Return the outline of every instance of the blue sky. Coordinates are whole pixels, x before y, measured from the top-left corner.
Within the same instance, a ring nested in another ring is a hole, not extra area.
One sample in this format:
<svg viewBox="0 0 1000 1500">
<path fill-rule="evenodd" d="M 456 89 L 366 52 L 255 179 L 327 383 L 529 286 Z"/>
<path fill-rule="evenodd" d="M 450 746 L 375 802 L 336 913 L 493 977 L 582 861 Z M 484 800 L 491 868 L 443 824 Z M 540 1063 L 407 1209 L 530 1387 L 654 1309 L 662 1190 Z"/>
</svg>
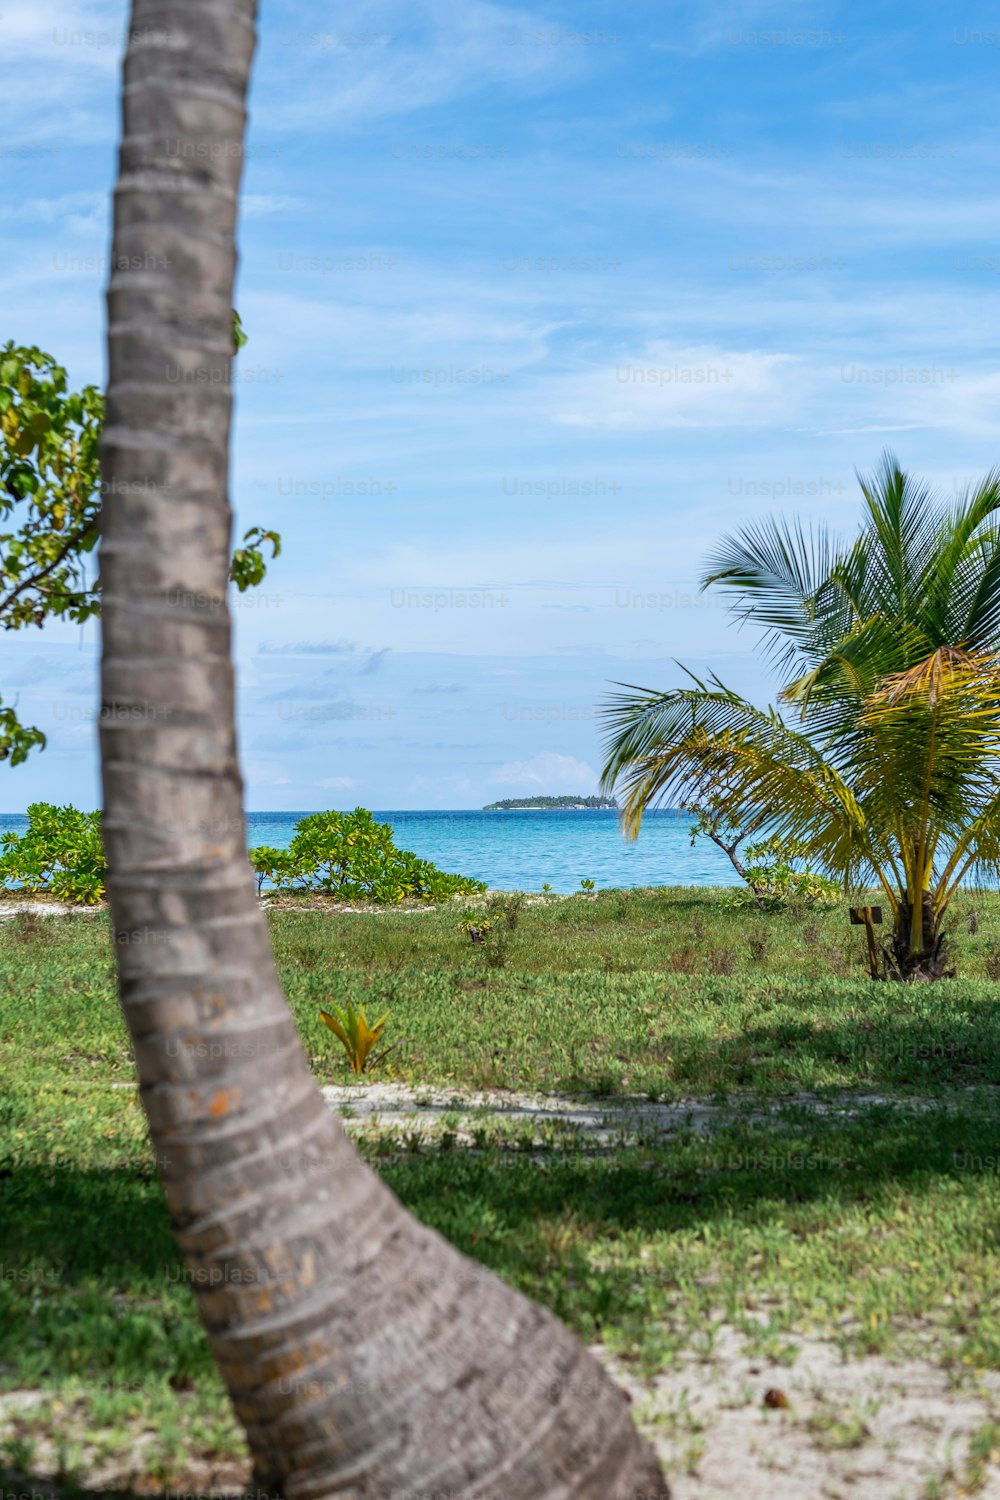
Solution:
<svg viewBox="0 0 1000 1500">
<path fill-rule="evenodd" d="M 713 542 L 743 520 L 778 511 L 852 527 L 859 511 L 854 470 L 869 471 L 886 445 L 950 496 L 997 461 L 1000 203 L 995 190 L 1000 23 L 985 5 L 949 13 L 930 3 L 806 4 L 506 4 L 377 0 L 331 7 L 305 1 L 263 8 L 245 176 L 237 304 L 251 340 L 238 359 L 232 495 L 240 528 L 263 522 L 281 530 L 286 548 L 259 592 L 234 599 L 241 747 L 250 809 L 474 807 L 498 797 L 593 790 L 601 752 L 596 706 L 614 679 L 664 688 L 681 682 L 677 657 L 764 702 L 773 688 L 754 643 L 694 581 Z M 2 0 L 4 126 L 0 132 L 0 236 L 5 290 L 1 338 L 39 345 L 63 360 L 76 383 L 103 380 L 103 292 L 123 5 Z M 15 770 L 1 766 L 0 808 L 15 812 L 37 797 L 96 805 L 95 625 L 3 637 L 0 691 L 51 736 L 48 750 Z"/>
</svg>

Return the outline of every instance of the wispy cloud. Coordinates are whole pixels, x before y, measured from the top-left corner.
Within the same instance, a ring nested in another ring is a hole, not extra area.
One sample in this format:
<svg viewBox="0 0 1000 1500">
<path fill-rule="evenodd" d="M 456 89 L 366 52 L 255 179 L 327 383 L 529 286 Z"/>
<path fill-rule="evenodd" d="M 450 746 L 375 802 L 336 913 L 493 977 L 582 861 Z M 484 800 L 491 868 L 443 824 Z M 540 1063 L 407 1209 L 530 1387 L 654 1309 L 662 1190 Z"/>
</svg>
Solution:
<svg viewBox="0 0 1000 1500">
<path fill-rule="evenodd" d="M 867 471 L 887 442 L 947 494 L 994 463 L 1000 380 L 1000 203 L 991 189 L 997 48 L 953 44 L 951 18 L 891 0 L 871 14 L 775 0 L 639 0 L 628 8 L 448 0 L 349 0 L 334 13 L 309 0 L 262 9 L 241 220 L 238 304 L 251 340 L 237 363 L 232 493 L 237 525 L 274 524 L 285 539 L 256 607 L 234 599 L 241 721 L 254 805 L 310 806 L 322 781 L 354 781 L 373 804 L 483 802 L 502 771 L 511 792 L 591 790 L 599 751 L 591 712 L 610 678 L 669 684 L 675 658 L 713 666 L 751 696 L 771 691 L 750 639 L 696 583 L 703 558 L 726 530 L 774 511 L 850 526 L 859 509 L 854 467 Z M 0 127 L 5 338 L 50 350 L 78 384 L 102 379 L 107 238 L 125 8 L 118 0 L 3 0 L 5 126 Z M 96 631 L 54 624 L 43 640 L 12 639 L 0 682 L 52 736 L 49 752 L 9 776 L 12 799 L 47 795 L 53 770 L 89 804 L 96 798 L 92 727 L 52 706 L 93 699 Z M 767 39 L 767 30 L 839 29 L 846 39 L 821 46 Z M 604 25 L 616 40 L 570 45 L 571 32 L 598 36 Z"/>
<path fill-rule="evenodd" d="M 363 646 L 357 641 L 342 639 L 338 641 L 289 641 L 278 644 L 264 642 L 259 645 L 258 651 L 261 656 L 322 656 L 353 657 L 371 652 L 373 648 Z"/>
<path fill-rule="evenodd" d="M 407 0 L 384 0 L 377 6 L 347 3 L 324 15 L 325 24 L 319 27 L 315 9 L 308 4 L 287 5 L 264 30 L 256 118 L 267 129 L 283 131 L 328 130 L 333 126 L 355 134 L 379 121 L 389 122 L 498 87 L 528 92 L 552 79 L 578 78 L 588 65 L 578 52 L 518 44 L 517 37 L 540 30 L 537 12 L 476 0 Z M 294 62 L 295 89 L 287 89 L 288 62 Z M 267 84 L 280 78 L 283 86 L 272 93 Z M 473 144 L 454 137 L 453 144 Z"/>
<path fill-rule="evenodd" d="M 571 426 L 596 426 L 616 428 L 661 427 L 732 427 L 759 422 L 766 411 L 774 411 L 776 402 L 794 392 L 795 355 L 704 346 L 676 346 L 654 341 L 638 351 L 630 351 L 592 373 L 567 379 L 568 392 L 556 394 L 552 420 Z"/>
<path fill-rule="evenodd" d="M 543 795 L 559 795 L 570 793 L 589 794 L 596 790 L 598 775 L 590 765 L 574 757 L 545 750 L 527 760 L 506 762 L 487 778 L 491 784 L 504 787 L 537 789 Z"/>
</svg>

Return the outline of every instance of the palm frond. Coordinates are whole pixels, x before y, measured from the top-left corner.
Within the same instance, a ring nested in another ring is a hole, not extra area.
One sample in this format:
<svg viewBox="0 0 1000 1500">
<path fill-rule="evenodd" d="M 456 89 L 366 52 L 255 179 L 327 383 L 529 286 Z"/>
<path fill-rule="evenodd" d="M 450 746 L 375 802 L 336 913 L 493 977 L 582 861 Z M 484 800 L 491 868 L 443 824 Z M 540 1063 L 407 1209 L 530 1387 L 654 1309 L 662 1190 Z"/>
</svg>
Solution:
<svg viewBox="0 0 1000 1500">
<path fill-rule="evenodd" d="M 777 701 L 797 714 L 794 728 L 777 708 L 760 710 L 712 677 L 666 693 L 624 685 L 603 711 L 608 732 L 602 787 L 620 792 L 624 832 L 635 838 L 646 808 L 671 801 L 684 806 L 722 808 L 734 828 L 765 816 L 769 831 L 796 844 L 812 861 L 855 882 L 864 873 L 879 878 L 895 914 L 910 923 L 909 951 L 921 961 L 923 895 L 930 890 L 939 918 L 958 880 L 969 868 L 1000 874 L 1000 470 L 993 471 L 950 508 L 885 452 L 875 475 L 859 478 L 866 510 L 864 527 L 852 546 L 842 547 L 827 533 L 778 520 L 756 522 L 726 539 L 710 560 L 701 585 L 729 589 L 736 619 L 761 626 L 767 646 L 788 674 Z"/>
<path fill-rule="evenodd" d="M 957 505 L 941 513 L 938 538 L 924 584 L 929 633 L 936 635 L 935 645 L 962 642 L 977 649 L 988 649 L 1000 643 L 1000 587 L 998 561 L 1000 550 L 1000 469 L 988 472 L 976 486 L 969 487 Z"/>
<path fill-rule="evenodd" d="M 956 617 L 950 636 L 977 650 L 996 650 L 1000 645 L 1000 529 L 978 541 L 973 557 L 963 560 L 962 574 L 953 582 L 953 598 Z"/>
<path fill-rule="evenodd" d="M 882 822 L 894 821 L 927 857 L 939 847 L 951 848 L 964 841 L 969 826 L 1000 790 L 1000 656 L 948 647 L 935 652 L 913 668 L 890 677 L 870 699 L 859 719 L 858 752 L 850 769 L 850 781 L 870 816 Z"/>
<path fill-rule="evenodd" d="M 836 769 L 824 760 L 808 737 L 789 728 L 775 710 L 763 712 L 713 679 L 712 685 L 652 694 L 639 689 L 615 696 L 603 712 L 609 728 L 602 787 L 619 792 L 625 836 L 637 837 L 645 810 L 675 800 L 679 805 L 697 806 L 724 778 L 728 791 L 727 809 L 735 822 L 756 818 L 766 809 L 772 831 L 801 845 L 806 855 L 845 875 L 866 859 L 879 857 L 868 837 L 862 810 Z"/>
<path fill-rule="evenodd" d="M 867 513 L 867 526 L 858 550 L 858 576 L 863 582 L 864 613 L 914 620 L 919 606 L 922 580 L 931 556 L 942 510 L 928 486 L 902 472 L 894 456 L 886 450 L 876 473 L 868 478 L 858 475 Z"/>
<path fill-rule="evenodd" d="M 817 632 L 829 627 L 825 615 L 833 606 L 841 618 L 844 600 L 824 591 L 839 551 L 837 542 L 824 527 L 807 533 L 800 523 L 771 518 L 748 525 L 724 540 L 710 557 L 701 580 L 702 590 L 715 584 L 734 594 L 733 614 L 741 622 L 749 621 L 765 630 L 765 645 L 785 667 L 799 655 L 814 656 L 817 650 Z"/>
</svg>

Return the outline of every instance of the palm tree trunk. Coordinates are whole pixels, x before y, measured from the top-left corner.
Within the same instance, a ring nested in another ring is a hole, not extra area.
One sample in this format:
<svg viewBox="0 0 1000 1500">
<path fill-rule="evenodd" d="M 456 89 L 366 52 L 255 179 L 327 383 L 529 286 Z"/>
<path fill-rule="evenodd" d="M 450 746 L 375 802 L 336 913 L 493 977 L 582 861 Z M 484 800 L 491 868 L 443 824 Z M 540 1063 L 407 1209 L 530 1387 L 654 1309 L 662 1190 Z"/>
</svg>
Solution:
<svg viewBox="0 0 1000 1500">
<path fill-rule="evenodd" d="M 355 1155 L 311 1076 L 278 981 L 247 858 L 234 724 L 234 687 L 226 593 L 231 518 L 227 497 L 234 231 L 242 155 L 245 93 L 254 43 L 254 0 L 134 0 L 124 75 L 124 119 L 108 299 L 110 368 L 103 442 L 101 743 L 110 903 L 117 941 L 121 998 L 134 1046 L 143 1100 L 173 1226 L 218 1363 L 248 1437 L 260 1487 L 298 1500 L 442 1495 L 520 1500 L 664 1500 L 669 1493 L 651 1451 L 637 1435 L 621 1394 L 563 1325 L 418 1224 Z"/>
<path fill-rule="evenodd" d="M 941 927 L 941 919 L 935 908 L 932 892 L 924 889 L 916 902 L 912 891 L 907 893 L 908 899 L 901 901 L 893 930 L 890 950 L 884 949 L 888 978 L 908 981 L 933 980 L 954 976 L 948 937 Z M 915 943 L 914 932 L 921 934 Z M 920 918 L 915 918 L 914 907 Z"/>
</svg>

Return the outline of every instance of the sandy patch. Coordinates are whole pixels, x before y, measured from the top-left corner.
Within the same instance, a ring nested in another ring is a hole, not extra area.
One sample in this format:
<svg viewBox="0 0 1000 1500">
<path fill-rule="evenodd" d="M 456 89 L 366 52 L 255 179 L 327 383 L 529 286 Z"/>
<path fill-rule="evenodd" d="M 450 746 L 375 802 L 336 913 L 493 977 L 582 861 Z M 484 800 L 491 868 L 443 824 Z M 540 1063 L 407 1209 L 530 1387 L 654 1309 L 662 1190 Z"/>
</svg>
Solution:
<svg viewBox="0 0 1000 1500">
<path fill-rule="evenodd" d="M 851 1092 L 823 1098 L 801 1092 L 763 1103 L 755 1096 L 731 1096 L 724 1105 L 692 1097 L 672 1102 L 655 1102 L 639 1097 L 601 1101 L 503 1091 L 468 1092 L 456 1089 L 420 1088 L 401 1083 L 368 1083 L 324 1086 L 321 1091 L 329 1107 L 339 1112 L 349 1130 L 401 1127 L 409 1133 L 432 1135 L 441 1128 L 445 1116 L 470 1116 L 457 1128 L 457 1142 L 471 1140 L 461 1126 L 488 1117 L 513 1125 L 557 1126 L 583 1132 L 600 1144 L 611 1144 L 623 1138 L 652 1137 L 689 1129 L 702 1134 L 739 1120 L 744 1123 L 774 1122 L 783 1110 L 806 1109 L 820 1118 L 847 1119 L 879 1104 L 925 1112 L 942 1106 L 939 1099 Z"/>
<path fill-rule="evenodd" d="M 739 1332 L 723 1326 L 711 1361 L 684 1354 L 648 1388 L 599 1346 L 593 1351 L 632 1396 L 636 1419 L 654 1443 L 669 1474 L 675 1500 L 857 1500 L 920 1500 L 924 1495 L 946 1497 L 975 1494 L 981 1500 L 1000 1500 L 1000 1432 L 992 1456 L 970 1466 L 970 1440 L 990 1422 L 1000 1422 L 1000 1372 L 972 1375 L 955 1389 L 945 1371 L 924 1360 L 890 1361 L 880 1357 L 844 1358 L 834 1341 L 795 1336 L 798 1353 L 792 1366 L 773 1365 L 746 1352 Z M 783 1393 L 788 1408 L 770 1409 L 763 1400 L 768 1391 Z"/>
<path fill-rule="evenodd" d="M 96 911 L 105 909 L 104 904 L 89 906 L 72 905 L 53 901 L 30 900 L 26 899 L 0 902 L 0 920 L 10 920 L 22 913 L 30 912 L 40 917 L 51 917 L 89 915 Z"/>
<path fill-rule="evenodd" d="M 647 1385 L 598 1344 L 591 1350 L 631 1398 L 634 1418 L 657 1449 L 670 1480 L 674 1500 L 950 1500 L 975 1495 L 980 1500 L 1000 1500 L 1000 1451 L 988 1452 L 981 1439 L 986 1424 L 1000 1420 L 1000 1373 L 990 1372 L 952 1386 L 946 1373 L 925 1360 L 889 1361 L 879 1357 L 844 1359 L 833 1341 L 796 1337 L 797 1355 L 792 1365 L 773 1365 L 744 1351 L 741 1335 L 726 1326 L 720 1330 L 711 1361 L 685 1354 Z M 137 1430 L 126 1453 L 99 1456 L 90 1445 L 86 1412 L 69 1407 L 60 1420 L 60 1431 L 81 1445 L 79 1482 L 95 1492 L 131 1484 L 141 1493 L 160 1494 L 162 1486 L 144 1476 L 144 1450 L 156 1451 L 155 1433 Z M 170 1491 L 239 1493 L 250 1478 L 247 1460 L 214 1461 L 209 1452 L 189 1453 L 184 1472 L 173 1476 Z M 39 1440 L 29 1490 L 58 1496 L 55 1434 Z M 0 1424 L 7 1426 L 48 1398 L 33 1390 L 0 1395 Z M 763 1398 L 779 1390 L 788 1407 L 770 1409 Z M 979 1433 L 980 1462 L 969 1453 Z"/>
</svg>

